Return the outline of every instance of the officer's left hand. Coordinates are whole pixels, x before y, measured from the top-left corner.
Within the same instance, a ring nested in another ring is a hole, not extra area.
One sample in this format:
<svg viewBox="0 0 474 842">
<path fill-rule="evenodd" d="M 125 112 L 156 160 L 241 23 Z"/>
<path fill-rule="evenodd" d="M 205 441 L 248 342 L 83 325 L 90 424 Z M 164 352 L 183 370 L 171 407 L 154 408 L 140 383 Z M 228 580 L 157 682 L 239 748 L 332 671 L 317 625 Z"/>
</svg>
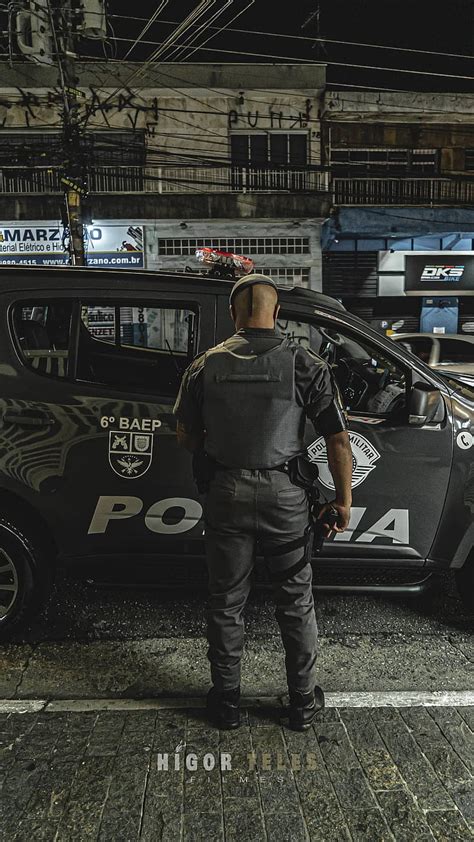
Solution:
<svg viewBox="0 0 474 842">
<path fill-rule="evenodd" d="M 323 505 L 318 514 L 318 520 L 322 519 L 325 530 L 325 536 L 329 537 L 332 532 L 341 533 L 348 527 L 350 518 L 350 507 L 341 505 L 335 501 Z M 332 526 L 328 523 L 324 522 L 324 518 L 327 512 L 332 510 L 336 510 L 338 514 L 338 518 L 337 525 Z"/>
</svg>

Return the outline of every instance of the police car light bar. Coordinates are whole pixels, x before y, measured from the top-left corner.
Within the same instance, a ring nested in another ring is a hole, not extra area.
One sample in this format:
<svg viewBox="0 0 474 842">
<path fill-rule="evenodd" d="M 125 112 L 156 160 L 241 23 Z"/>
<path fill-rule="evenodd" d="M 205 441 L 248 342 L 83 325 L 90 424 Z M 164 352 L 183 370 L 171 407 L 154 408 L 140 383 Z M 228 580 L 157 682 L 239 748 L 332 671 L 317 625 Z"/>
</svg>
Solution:
<svg viewBox="0 0 474 842">
<path fill-rule="evenodd" d="M 195 254 L 196 258 L 206 266 L 210 268 L 210 274 L 214 276 L 225 278 L 234 278 L 244 276 L 253 271 L 254 267 L 254 261 L 247 257 L 224 251 L 208 247 L 203 247 L 196 250 Z"/>
</svg>

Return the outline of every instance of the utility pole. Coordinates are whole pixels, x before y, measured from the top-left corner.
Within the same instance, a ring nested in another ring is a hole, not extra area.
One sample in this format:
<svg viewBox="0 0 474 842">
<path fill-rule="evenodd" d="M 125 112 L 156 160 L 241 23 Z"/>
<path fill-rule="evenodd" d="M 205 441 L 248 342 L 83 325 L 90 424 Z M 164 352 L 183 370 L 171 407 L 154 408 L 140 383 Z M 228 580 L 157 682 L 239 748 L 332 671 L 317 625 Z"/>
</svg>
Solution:
<svg viewBox="0 0 474 842">
<path fill-rule="evenodd" d="M 56 64 L 59 76 L 58 80 L 63 100 L 61 114 L 63 133 L 64 173 L 61 179 L 64 189 L 63 223 L 69 230 L 70 264 L 82 266 L 86 264 L 84 241 L 83 199 L 87 194 L 86 174 L 87 168 L 85 139 L 78 100 L 84 95 L 77 89 L 78 81 L 75 69 L 75 40 L 80 34 L 84 39 L 105 40 L 107 36 L 107 25 L 105 0 L 81 0 L 80 5 L 74 0 L 24 0 L 24 5 L 15 13 L 15 33 L 19 51 L 29 60 L 42 64 Z M 9 32 L 10 40 L 13 32 Z"/>
<path fill-rule="evenodd" d="M 80 266 L 86 265 L 83 214 L 83 198 L 87 195 L 86 174 L 84 163 L 84 150 L 78 102 L 77 80 L 75 69 L 75 59 L 73 29 L 74 20 L 71 1 L 64 3 L 59 0 L 48 0 L 49 15 L 60 85 L 63 97 L 62 122 L 63 126 L 64 174 L 61 180 L 64 187 L 64 195 L 63 218 L 69 230 L 69 242 L 70 264 Z"/>
</svg>

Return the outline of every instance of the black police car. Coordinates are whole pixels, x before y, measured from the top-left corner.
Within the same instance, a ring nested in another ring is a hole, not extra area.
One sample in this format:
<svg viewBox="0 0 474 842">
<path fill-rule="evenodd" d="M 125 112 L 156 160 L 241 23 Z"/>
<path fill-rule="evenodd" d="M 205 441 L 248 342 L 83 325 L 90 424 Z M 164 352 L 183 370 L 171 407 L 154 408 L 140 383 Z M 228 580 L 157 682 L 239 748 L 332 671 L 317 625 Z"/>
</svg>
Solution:
<svg viewBox="0 0 474 842">
<path fill-rule="evenodd" d="M 137 564 L 147 561 L 172 571 L 170 560 L 202 558 L 202 506 L 192 478 L 189 454 L 177 447 L 172 410 L 183 370 L 194 356 L 232 333 L 228 309 L 229 282 L 191 274 L 119 272 L 85 269 L 4 267 L 0 271 L 0 619 L 0 630 L 19 624 L 47 597 L 57 564 L 93 569 L 107 559 Z M 474 392 L 429 369 L 423 362 L 344 310 L 335 299 L 300 288 L 282 288 L 279 327 L 284 333 L 319 353 L 333 368 L 348 415 L 354 462 L 354 499 L 350 528 L 327 541 L 317 565 L 319 579 L 324 568 L 344 567 L 348 575 L 382 569 L 397 573 L 399 585 L 419 589 L 432 571 L 453 568 L 464 601 L 474 607 L 473 518 L 474 496 Z M 321 493 L 331 500 L 334 486 L 326 464 L 324 439 L 308 432 L 309 455 L 319 465 Z"/>
</svg>

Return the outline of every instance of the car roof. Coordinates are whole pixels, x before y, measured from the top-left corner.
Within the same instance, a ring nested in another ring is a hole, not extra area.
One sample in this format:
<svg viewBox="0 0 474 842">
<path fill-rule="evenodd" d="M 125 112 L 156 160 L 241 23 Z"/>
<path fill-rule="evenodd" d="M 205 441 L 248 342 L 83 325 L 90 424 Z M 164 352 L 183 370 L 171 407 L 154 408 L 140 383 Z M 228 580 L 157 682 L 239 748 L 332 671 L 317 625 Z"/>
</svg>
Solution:
<svg viewBox="0 0 474 842">
<path fill-rule="evenodd" d="M 173 282 L 180 281 L 186 290 L 192 291 L 193 286 L 203 292 L 221 294 L 229 297 L 234 281 L 225 279 L 214 278 L 201 273 L 140 270 L 115 270 L 89 267 L 67 266 L 9 266 L 0 266 L 0 291 L 52 287 L 64 291 L 76 286 L 92 290 L 97 288 L 100 275 L 112 292 L 115 283 L 120 290 L 121 281 L 129 280 L 152 285 L 157 278 L 161 280 L 167 279 Z M 292 303 L 312 306 L 342 312 L 346 310 L 340 301 L 317 291 L 299 286 L 277 285 L 280 296 L 285 303 Z"/>
</svg>

